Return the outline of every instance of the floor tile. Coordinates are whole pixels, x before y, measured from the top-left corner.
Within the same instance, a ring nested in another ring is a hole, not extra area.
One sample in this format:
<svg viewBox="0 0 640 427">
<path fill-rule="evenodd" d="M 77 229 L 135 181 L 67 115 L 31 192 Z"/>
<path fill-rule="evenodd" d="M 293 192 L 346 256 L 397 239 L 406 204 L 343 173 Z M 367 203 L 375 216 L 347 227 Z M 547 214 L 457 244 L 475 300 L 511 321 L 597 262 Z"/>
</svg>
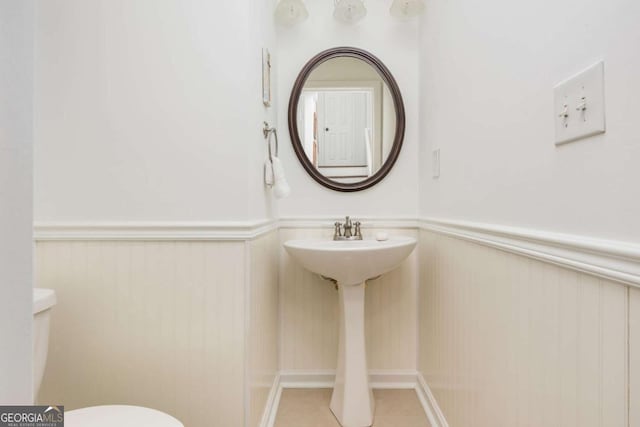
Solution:
<svg viewBox="0 0 640 427">
<path fill-rule="evenodd" d="M 341 427 L 329 408 L 332 389 L 284 389 L 280 401 L 276 418 L 275 427 Z M 392 390 L 374 390 L 376 409 L 373 427 L 429 427 L 428 421 L 415 391 L 402 389 Z"/>
</svg>

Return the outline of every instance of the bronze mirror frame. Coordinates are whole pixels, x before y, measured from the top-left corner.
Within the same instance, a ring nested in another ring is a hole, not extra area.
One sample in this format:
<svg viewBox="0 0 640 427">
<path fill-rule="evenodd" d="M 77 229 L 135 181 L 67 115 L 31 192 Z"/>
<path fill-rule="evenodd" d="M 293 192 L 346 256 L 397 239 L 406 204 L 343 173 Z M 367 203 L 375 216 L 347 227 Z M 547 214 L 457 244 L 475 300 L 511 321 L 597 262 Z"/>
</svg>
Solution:
<svg viewBox="0 0 640 427">
<path fill-rule="evenodd" d="M 372 54 L 362 49 L 351 47 L 336 47 L 321 52 L 308 61 L 300 72 L 294 84 L 289 101 L 288 116 L 288 124 L 292 145 L 298 159 L 309 175 L 320 184 L 332 190 L 344 192 L 352 192 L 364 190 L 373 186 L 385 178 L 392 168 L 397 160 L 404 140 L 406 118 L 402 96 L 399 88 L 392 74 L 382 61 Z M 393 99 L 396 116 L 396 126 L 393 144 L 388 157 L 377 172 L 363 181 L 352 183 L 340 183 L 326 177 L 316 169 L 306 155 L 299 136 L 297 118 L 298 102 L 306 81 L 316 67 L 330 59 L 347 57 L 361 60 L 369 64 L 376 70 L 387 85 Z"/>
</svg>

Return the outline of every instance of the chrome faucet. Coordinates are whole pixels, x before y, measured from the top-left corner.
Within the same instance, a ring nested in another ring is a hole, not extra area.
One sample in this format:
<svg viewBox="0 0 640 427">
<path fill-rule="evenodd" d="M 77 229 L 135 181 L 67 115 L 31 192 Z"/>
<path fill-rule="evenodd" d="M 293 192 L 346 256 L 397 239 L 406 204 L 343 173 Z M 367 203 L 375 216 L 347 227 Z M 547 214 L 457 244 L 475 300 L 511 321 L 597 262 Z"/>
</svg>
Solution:
<svg viewBox="0 0 640 427">
<path fill-rule="evenodd" d="M 346 216 L 344 224 L 337 222 L 334 223 L 334 235 L 333 240 L 362 240 L 361 227 L 360 221 L 352 222 L 350 216 Z"/>
<path fill-rule="evenodd" d="M 351 230 L 352 228 L 352 222 L 349 216 L 346 216 L 344 226 L 343 224 L 344 233 L 344 237 L 347 238 L 351 238 L 353 235 Z"/>
</svg>

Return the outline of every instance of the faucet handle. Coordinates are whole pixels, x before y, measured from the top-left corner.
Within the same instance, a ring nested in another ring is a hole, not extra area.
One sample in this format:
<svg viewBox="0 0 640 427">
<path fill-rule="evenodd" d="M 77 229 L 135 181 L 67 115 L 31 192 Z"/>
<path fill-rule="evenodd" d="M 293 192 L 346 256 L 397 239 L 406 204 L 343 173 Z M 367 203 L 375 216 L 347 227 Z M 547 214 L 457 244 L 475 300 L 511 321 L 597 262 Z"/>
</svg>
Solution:
<svg viewBox="0 0 640 427">
<path fill-rule="evenodd" d="M 341 231 L 342 224 L 339 222 L 335 222 L 334 225 L 334 239 L 335 239 L 342 236 L 342 229 Z"/>
<path fill-rule="evenodd" d="M 360 239 L 362 238 L 361 229 L 361 223 L 360 221 L 356 221 L 355 224 L 355 229 L 354 236 Z"/>
</svg>

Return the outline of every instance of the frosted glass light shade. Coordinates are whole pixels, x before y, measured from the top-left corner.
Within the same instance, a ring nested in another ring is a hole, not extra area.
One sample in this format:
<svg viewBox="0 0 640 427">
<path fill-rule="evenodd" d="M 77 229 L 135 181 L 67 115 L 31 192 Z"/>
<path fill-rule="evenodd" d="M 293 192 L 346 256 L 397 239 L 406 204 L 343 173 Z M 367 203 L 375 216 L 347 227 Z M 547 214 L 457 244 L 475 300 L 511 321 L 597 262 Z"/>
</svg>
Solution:
<svg viewBox="0 0 640 427">
<path fill-rule="evenodd" d="M 390 9 L 391 15 L 397 18 L 406 19 L 416 17 L 422 14 L 425 8 L 424 0 L 394 0 Z"/>
<path fill-rule="evenodd" d="M 307 19 L 308 15 L 308 12 L 304 3 L 302 0 L 280 0 L 277 6 L 276 5 L 275 15 L 277 22 L 285 26 L 289 27 L 299 23 Z"/>
<path fill-rule="evenodd" d="M 334 17 L 338 20 L 347 23 L 352 23 L 356 22 L 360 20 L 366 16 L 367 11 L 362 0 L 335 0 L 335 4 Z"/>
</svg>

